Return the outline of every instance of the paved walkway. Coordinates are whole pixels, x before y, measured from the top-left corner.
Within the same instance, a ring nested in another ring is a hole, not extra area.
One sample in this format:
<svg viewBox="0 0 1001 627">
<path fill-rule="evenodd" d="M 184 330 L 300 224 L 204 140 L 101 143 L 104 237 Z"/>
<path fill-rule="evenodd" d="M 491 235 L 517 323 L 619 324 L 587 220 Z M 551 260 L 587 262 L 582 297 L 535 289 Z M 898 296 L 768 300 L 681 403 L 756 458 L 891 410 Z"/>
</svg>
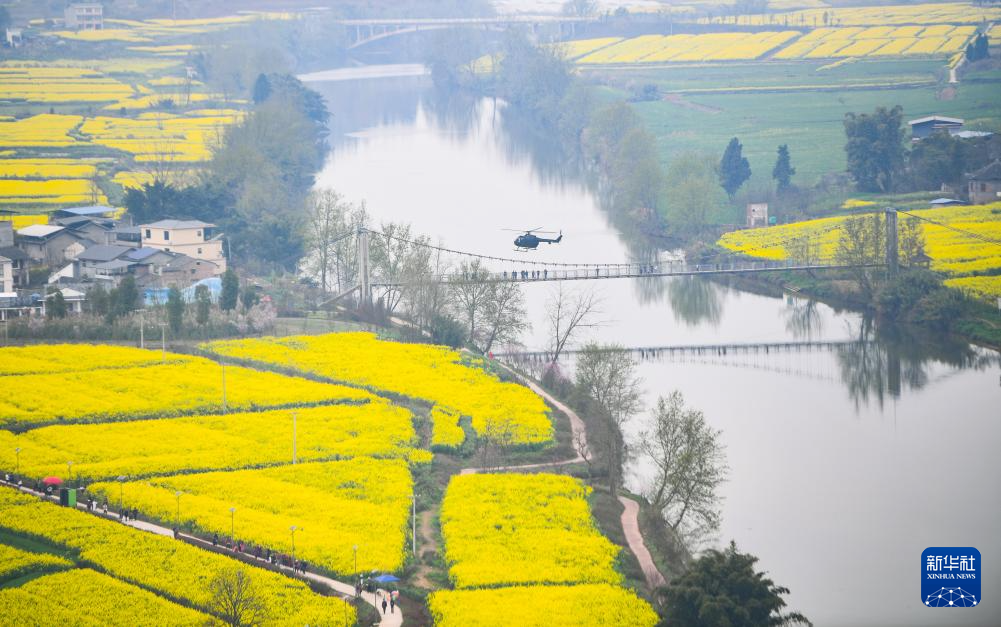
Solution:
<svg viewBox="0 0 1001 627">
<path fill-rule="evenodd" d="M 623 529 L 628 545 L 640 564 L 648 585 L 651 590 L 664 585 L 666 582 L 663 576 L 656 567 L 642 537 L 638 522 L 639 504 L 634 500 L 620 495 L 618 499 L 624 507 L 621 519 Z"/>
<path fill-rule="evenodd" d="M 178 539 L 193 545 L 235 558 L 250 564 L 277 570 L 291 577 L 322 584 L 334 591 L 346 601 L 350 602 L 356 592 L 352 585 L 308 571 L 304 573 L 292 573 L 291 568 L 281 565 L 271 564 L 247 554 L 236 553 L 193 535 L 178 533 Z M 174 534 L 172 529 L 146 521 L 134 520 L 121 521 L 120 514 L 113 512 L 104 513 L 103 509 L 90 510 L 85 503 L 77 503 L 78 509 L 110 519 L 117 520 L 130 527 L 163 536 L 172 537 Z M 399 606 L 395 607 L 395 612 L 382 615 L 381 596 L 384 592 L 381 588 L 374 593 L 363 593 L 359 598 L 376 609 L 382 616 L 379 627 L 402 627 L 403 615 Z M 21 486 L 16 486 L 23 491 L 48 500 L 52 500 L 52 496 Z"/>
<path fill-rule="evenodd" d="M 638 522 L 639 504 L 634 500 L 619 495 L 619 500 L 624 506 L 621 522 L 628 545 L 640 564 L 648 585 L 652 589 L 666 584 L 665 579 L 655 565 L 642 537 Z M 530 379 L 521 375 L 505 365 L 498 363 L 527 386 L 565 414 L 570 419 L 573 443 L 582 442 L 584 450 L 588 450 L 586 426 L 578 414 Z M 575 458 L 553 462 L 486 468 L 464 468 L 459 474 L 470 474 L 500 471 L 514 471 L 566 465 L 585 461 L 578 450 Z"/>
</svg>

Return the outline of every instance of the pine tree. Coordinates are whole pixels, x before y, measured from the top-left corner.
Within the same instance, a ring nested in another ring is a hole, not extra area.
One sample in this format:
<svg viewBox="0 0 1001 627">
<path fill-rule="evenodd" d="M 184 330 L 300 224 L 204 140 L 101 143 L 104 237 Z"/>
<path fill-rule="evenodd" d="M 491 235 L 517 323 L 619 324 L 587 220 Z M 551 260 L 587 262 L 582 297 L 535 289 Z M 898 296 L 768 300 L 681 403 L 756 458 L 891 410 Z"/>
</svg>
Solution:
<svg viewBox="0 0 1001 627">
<path fill-rule="evenodd" d="M 228 312 L 236 308 L 239 294 L 239 280 L 235 272 L 231 269 L 227 269 L 223 275 L 222 280 L 222 287 L 220 299 L 220 305 L 221 309 Z"/>
<path fill-rule="evenodd" d="M 65 318 L 67 314 L 67 306 L 63 295 L 61 291 L 56 291 L 46 299 L 46 314 L 49 319 L 59 318 L 60 319 Z"/>
<path fill-rule="evenodd" d="M 255 82 L 253 89 L 252 97 L 255 104 L 260 104 L 267 100 L 271 96 L 272 89 L 270 81 L 266 75 L 260 72 Z"/>
<path fill-rule="evenodd" d="M 208 287 L 203 284 L 199 284 L 195 290 L 196 312 L 196 321 L 199 326 L 203 326 L 208 323 L 211 303 Z"/>
<path fill-rule="evenodd" d="M 724 153 L 720 163 L 719 174 L 720 184 L 727 193 L 731 200 L 738 189 L 751 175 L 751 170 L 747 159 L 742 156 L 742 146 L 737 137 L 733 137 L 730 141 Z"/>
<path fill-rule="evenodd" d="M 171 330 L 175 333 L 179 332 L 182 325 L 185 306 L 180 290 L 176 286 L 172 286 L 168 292 L 168 298 L 166 306 L 167 310 L 168 320 Z"/>
<path fill-rule="evenodd" d="M 789 152 L 787 144 L 783 144 L 778 147 L 777 158 L 773 171 L 772 176 L 777 182 L 777 191 L 782 192 L 788 189 L 791 184 L 791 177 L 797 172 L 791 165 Z"/>
</svg>

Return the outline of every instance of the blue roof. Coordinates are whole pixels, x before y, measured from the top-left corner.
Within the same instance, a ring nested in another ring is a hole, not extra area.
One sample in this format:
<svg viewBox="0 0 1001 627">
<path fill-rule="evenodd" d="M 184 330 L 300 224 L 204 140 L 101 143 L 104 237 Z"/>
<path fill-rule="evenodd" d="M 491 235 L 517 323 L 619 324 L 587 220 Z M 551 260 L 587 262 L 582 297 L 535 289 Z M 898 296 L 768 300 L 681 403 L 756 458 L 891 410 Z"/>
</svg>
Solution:
<svg viewBox="0 0 1001 627">
<path fill-rule="evenodd" d="M 107 213 L 113 212 L 116 210 L 110 207 L 98 205 L 90 206 L 66 208 L 60 210 L 61 212 L 79 216 L 97 215 Z"/>
</svg>

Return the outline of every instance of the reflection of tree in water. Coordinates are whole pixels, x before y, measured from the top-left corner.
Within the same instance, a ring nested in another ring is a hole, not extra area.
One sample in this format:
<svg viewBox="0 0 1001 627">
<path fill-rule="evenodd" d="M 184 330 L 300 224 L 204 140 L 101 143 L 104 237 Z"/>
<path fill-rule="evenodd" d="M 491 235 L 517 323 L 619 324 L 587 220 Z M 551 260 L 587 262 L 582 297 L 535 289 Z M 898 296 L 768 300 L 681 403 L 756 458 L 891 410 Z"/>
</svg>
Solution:
<svg viewBox="0 0 1001 627">
<path fill-rule="evenodd" d="M 427 113 L 437 127 L 447 130 L 449 135 L 460 137 L 466 137 L 475 129 L 480 117 L 481 107 L 485 105 L 485 100 L 466 91 L 445 89 L 433 87 L 423 93 L 421 103 Z"/>
<path fill-rule="evenodd" d="M 1001 364 L 998 354 L 991 351 L 979 350 L 961 341 L 940 336 L 920 335 L 911 329 L 889 324 L 876 325 L 867 317 L 854 333 L 855 342 L 848 346 L 838 347 L 836 355 L 841 377 L 857 410 L 874 400 L 882 410 L 886 395 L 896 398 L 900 396 L 903 389 L 920 390 L 934 380 L 930 371 L 936 365 L 948 366 L 955 371 L 967 369 L 979 370 Z"/>
<path fill-rule="evenodd" d="M 421 90 L 421 78 L 401 78 L 392 80 L 364 80 L 310 82 L 309 87 L 319 92 L 325 99 L 328 107 L 332 113 L 327 124 L 332 144 L 336 147 L 344 142 L 346 134 L 382 125 L 411 124 L 415 121 Z"/>
<path fill-rule="evenodd" d="M 785 313 L 786 319 L 786 329 L 798 340 L 809 340 L 820 334 L 823 328 L 823 319 L 819 311 L 817 301 L 810 299 L 804 299 L 788 297 Z"/>
<path fill-rule="evenodd" d="M 692 276 L 681 276 L 668 279 L 659 279 L 665 284 L 669 302 L 675 319 L 683 322 L 688 326 L 697 326 L 705 322 L 709 323 L 714 327 L 718 326 L 721 320 L 723 307 L 722 291 L 726 288 L 700 277 Z"/>
</svg>

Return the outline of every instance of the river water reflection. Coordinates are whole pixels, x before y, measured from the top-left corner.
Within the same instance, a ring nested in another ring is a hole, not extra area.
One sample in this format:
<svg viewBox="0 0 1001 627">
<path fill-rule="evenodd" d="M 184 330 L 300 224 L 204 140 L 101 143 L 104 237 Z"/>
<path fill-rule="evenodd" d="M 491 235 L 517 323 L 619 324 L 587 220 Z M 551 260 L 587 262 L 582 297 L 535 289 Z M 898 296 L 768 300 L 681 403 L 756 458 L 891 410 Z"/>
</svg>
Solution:
<svg viewBox="0 0 1001 627">
<path fill-rule="evenodd" d="M 819 349 L 677 356 L 645 351 L 639 365 L 649 410 L 658 397 L 678 388 L 724 435 L 731 478 L 726 485 L 721 542 L 734 538 L 740 547 L 762 557 L 759 566 L 792 590 L 788 603 L 820 625 L 999 624 L 1001 600 L 991 598 L 975 609 L 952 612 L 924 608 L 920 598 L 920 554 L 928 546 L 976 546 L 983 554 L 985 593 L 1001 591 L 1001 499 L 997 498 L 1001 469 L 1001 383 L 996 355 L 961 344 L 923 341 L 874 332 L 861 316 L 801 298 L 761 295 L 704 280 L 678 278 L 581 282 L 572 287 L 595 289 L 602 298 L 605 324 L 592 332 L 593 339 L 636 347 L 728 343 L 857 340 L 857 344 Z M 595 193 L 564 164 L 549 142 L 535 140 L 489 99 L 448 98 L 437 94 L 422 77 L 312 82 L 332 109 L 331 152 L 317 184 L 335 188 L 352 200 L 365 200 L 375 220 L 405 221 L 451 248 L 520 259 L 571 262 L 618 262 L 645 257 L 630 246 L 602 209 Z M 563 228 L 564 243 L 527 254 L 512 252 L 512 235 L 501 228 Z M 532 329 L 522 340 L 531 349 L 545 349 L 545 303 L 554 283 L 526 286 Z M 637 466 L 629 481 L 639 489 L 646 470 Z M 645 414 L 632 421 L 633 434 L 643 427 Z M 522 270 L 514 262 L 498 270 Z"/>
</svg>

